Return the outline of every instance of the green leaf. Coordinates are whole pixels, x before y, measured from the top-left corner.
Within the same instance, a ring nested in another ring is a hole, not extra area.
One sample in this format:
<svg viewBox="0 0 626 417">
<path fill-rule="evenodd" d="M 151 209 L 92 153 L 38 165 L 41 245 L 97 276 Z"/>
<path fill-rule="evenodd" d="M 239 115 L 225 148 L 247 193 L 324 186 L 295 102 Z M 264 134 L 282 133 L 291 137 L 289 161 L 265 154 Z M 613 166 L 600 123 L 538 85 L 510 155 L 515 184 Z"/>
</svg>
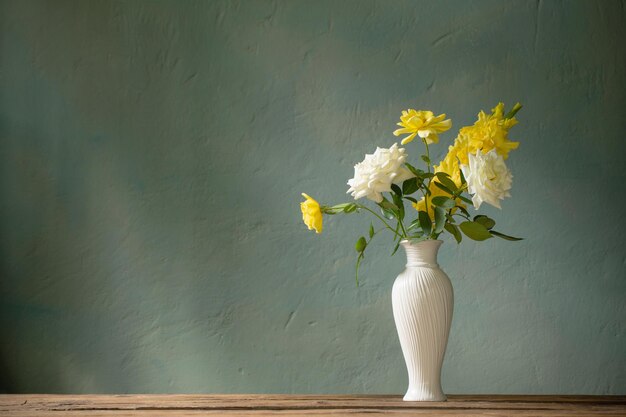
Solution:
<svg viewBox="0 0 626 417">
<path fill-rule="evenodd" d="M 397 251 L 400 245 L 400 241 L 399 239 L 393 250 L 391 254 L 392 257 Z"/>
<path fill-rule="evenodd" d="M 383 201 L 377 204 L 381 207 L 383 216 L 388 219 L 391 220 L 391 219 L 399 217 L 399 210 L 397 206 L 386 199 L 383 199 Z"/>
<path fill-rule="evenodd" d="M 370 239 L 374 237 L 375 231 L 372 223 L 370 223 L 369 234 Z"/>
<path fill-rule="evenodd" d="M 415 241 L 415 239 L 425 239 L 429 236 L 424 236 L 424 234 L 422 232 L 418 231 L 416 233 L 408 235 L 407 238 L 407 239 L 411 241 Z"/>
<path fill-rule="evenodd" d="M 420 175 L 424 173 L 425 172 L 417 168 L 406 162 L 405 163 L 405 164 L 410 171 L 415 175 L 419 177 Z"/>
<path fill-rule="evenodd" d="M 450 178 L 450 175 L 448 173 L 444 172 L 437 172 L 433 174 L 439 179 L 442 178 Z"/>
<path fill-rule="evenodd" d="M 407 229 L 407 231 L 419 227 L 419 219 L 415 219 L 415 220 L 411 222 Z"/>
<path fill-rule="evenodd" d="M 494 236 L 496 236 L 503 239 L 511 241 L 519 241 L 524 239 L 522 238 L 520 238 L 509 236 L 493 230 L 490 230 L 489 233 Z"/>
<path fill-rule="evenodd" d="M 473 204 L 472 200 L 468 199 L 468 198 L 461 195 L 459 195 L 458 198 L 459 198 L 463 201 L 468 204 L 473 205 Z"/>
<path fill-rule="evenodd" d="M 437 176 L 437 180 L 448 189 L 454 192 L 458 192 L 458 188 L 456 185 L 449 177 L 443 176 Z"/>
<path fill-rule="evenodd" d="M 440 207 L 435 207 L 434 211 L 435 213 L 435 224 L 434 233 L 438 234 L 442 232 L 446 223 L 446 213 L 444 209 Z"/>
<path fill-rule="evenodd" d="M 466 180 L 463 173 L 461 169 L 459 169 L 460 176 L 462 185 L 465 185 L 466 184 Z"/>
<path fill-rule="evenodd" d="M 321 207 L 321 211 L 325 214 L 333 215 L 336 214 L 343 212 L 345 208 L 346 207 L 355 203 L 342 203 L 344 204 L 340 204 L 333 206 L 327 207 L 329 206 L 323 206 Z"/>
<path fill-rule="evenodd" d="M 460 206 L 456 206 L 456 208 L 462 212 L 462 213 L 468 217 L 471 215 L 469 213 L 464 207 Z"/>
<path fill-rule="evenodd" d="M 354 204 L 355 203 L 343 203 L 341 204 L 340 204 L 329 207 L 330 209 L 334 209 L 343 210 L 343 208 L 344 208 L 349 205 Z"/>
<path fill-rule="evenodd" d="M 407 195 L 408 195 L 412 194 L 418 190 L 418 183 L 417 178 L 413 177 L 403 182 L 402 187 L 402 194 Z"/>
<path fill-rule="evenodd" d="M 385 199 L 382 199 L 384 200 L 377 204 L 379 204 L 382 208 L 393 211 L 397 211 L 398 209 L 396 206 L 396 205 Z"/>
<path fill-rule="evenodd" d="M 412 197 L 404 196 L 403 198 L 407 200 L 417 204 L 418 201 L 414 198 Z"/>
<path fill-rule="evenodd" d="M 427 164 L 430 165 L 431 163 L 430 158 L 426 155 L 421 155 L 421 159 Z"/>
<path fill-rule="evenodd" d="M 389 210 L 383 209 L 381 207 L 381 213 L 385 219 L 392 220 L 397 217 L 396 216 L 395 213 Z"/>
<path fill-rule="evenodd" d="M 396 194 L 401 197 L 402 195 L 402 191 L 399 186 L 395 184 L 391 184 L 391 188 L 395 194 Z"/>
<path fill-rule="evenodd" d="M 366 248 L 367 244 L 365 237 L 361 236 L 357 241 L 355 245 L 355 249 L 358 253 L 362 253 Z"/>
<path fill-rule="evenodd" d="M 432 198 L 432 201 L 433 205 L 444 208 L 445 209 L 450 209 L 454 207 L 455 207 L 455 201 L 447 197 L 443 196 L 437 196 Z"/>
<path fill-rule="evenodd" d="M 492 219 L 487 216 L 483 215 L 476 215 L 473 220 L 478 223 L 479 223 L 488 229 L 492 229 L 495 226 L 496 222 Z"/>
<path fill-rule="evenodd" d="M 398 194 L 393 194 L 392 196 L 394 203 L 398 210 L 398 218 L 399 220 L 403 220 L 405 214 L 404 205 L 401 196 L 397 195 Z"/>
<path fill-rule="evenodd" d="M 515 116 L 516 113 L 523 107 L 520 103 L 516 103 L 512 109 L 506 114 L 504 118 L 507 119 L 509 119 Z"/>
<path fill-rule="evenodd" d="M 356 211 L 357 209 L 357 205 L 353 203 L 349 203 L 349 204 L 345 206 L 343 210 L 345 214 L 346 213 L 351 213 Z"/>
<path fill-rule="evenodd" d="M 418 215 L 420 226 L 423 232 L 427 235 L 431 234 L 432 227 L 432 223 L 430 218 L 428 214 L 424 211 L 420 211 L 419 210 Z"/>
<path fill-rule="evenodd" d="M 453 191 L 448 188 L 444 185 L 439 182 L 435 181 L 434 182 L 435 186 L 437 186 L 437 187 L 451 195 L 455 194 L 454 193 Z"/>
<path fill-rule="evenodd" d="M 462 235 L 457 226 L 450 223 L 446 223 L 444 227 L 448 232 L 454 236 L 455 239 L 459 244 L 462 240 Z"/>
<path fill-rule="evenodd" d="M 492 237 L 487 228 L 486 228 L 481 224 L 476 222 L 470 221 L 465 221 L 459 225 L 462 232 L 468 237 L 473 240 L 482 241 L 488 239 Z"/>
</svg>

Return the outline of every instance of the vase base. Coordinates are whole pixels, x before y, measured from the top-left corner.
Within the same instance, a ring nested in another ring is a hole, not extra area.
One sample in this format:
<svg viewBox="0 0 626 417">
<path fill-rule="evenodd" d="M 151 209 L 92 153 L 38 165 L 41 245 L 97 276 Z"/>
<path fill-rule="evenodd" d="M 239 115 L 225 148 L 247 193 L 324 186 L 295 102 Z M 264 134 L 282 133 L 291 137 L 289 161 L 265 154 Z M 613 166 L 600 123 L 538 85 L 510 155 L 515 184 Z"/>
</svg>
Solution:
<svg viewBox="0 0 626 417">
<path fill-rule="evenodd" d="M 414 402 L 440 402 L 447 401 L 447 398 L 445 394 L 437 395 L 424 395 L 423 393 L 413 392 L 407 392 L 403 398 L 403 401 Z"/>
</svg>

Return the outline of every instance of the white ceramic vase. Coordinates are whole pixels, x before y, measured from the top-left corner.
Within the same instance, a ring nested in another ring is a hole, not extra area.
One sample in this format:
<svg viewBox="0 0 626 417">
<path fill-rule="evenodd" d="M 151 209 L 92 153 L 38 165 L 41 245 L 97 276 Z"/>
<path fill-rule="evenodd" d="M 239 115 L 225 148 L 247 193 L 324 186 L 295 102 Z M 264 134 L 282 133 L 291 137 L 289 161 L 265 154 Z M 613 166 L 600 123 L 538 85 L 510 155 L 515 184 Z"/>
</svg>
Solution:
<svg viewBox="0 0 626 417">
<path fill-rule="evenodd" d="M 407 259 L 406 269 L 395 279 L 392 291 L 392 301 L 394 318 L 408 373 L 409 385 L 403 401 L 445 401 L 446 397 L 441 388 L 441 371 L 451 324 L 453 309 L 453 289 L 449 278 L 437 265 L 437 253 L 442 241 L 438 240 L 428 240 L 412 244 L 404 240 L 402 244 L 406 251 Z"/>
</svg>

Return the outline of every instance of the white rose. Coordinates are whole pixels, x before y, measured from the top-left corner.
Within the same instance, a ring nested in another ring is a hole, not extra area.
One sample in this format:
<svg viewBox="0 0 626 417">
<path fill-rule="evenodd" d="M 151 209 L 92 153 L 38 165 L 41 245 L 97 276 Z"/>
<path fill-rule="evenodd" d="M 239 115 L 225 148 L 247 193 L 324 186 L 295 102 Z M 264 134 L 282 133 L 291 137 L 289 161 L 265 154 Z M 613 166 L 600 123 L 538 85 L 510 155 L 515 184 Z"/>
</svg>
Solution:
<svg viewBox="0 0 626 417">
<path fill-rule="evenodd" d="M 461 169 L 468 185 L 468 192 L 473 195 L 472 199 L 475 209 L 478 209 L 483 202 L 493 205 L 494 207 L 501 208 L 499 200 L 510 197 L 509 191 L 512 184 L 512 176 L 506 165 L 502 156 L 496 153 L 495 149 L 483 154 L 479 149 L 475 155 L 469 154 L 469 165 L 461 165 Z"/>
<path fill-rule="evenodd" d="M 392 183 L 400 184 L 404 181 L 414 176 L 409 170 L 402 166 L 405 161 L 407 156 L 404 148 L 398 148 L 397 143 L 388 149 L 384 148 L 377 148 L 374 154 L 367 154 L 362 162 L 355 165 L 355 169 L 354 178 L 350 179 L 347 184 L 351 187 L 346 193 L 351 193 L 355 200 L 365 197 L 378 203 L 383 200 L 382 192 L 390 192 Z"/>
</svg>

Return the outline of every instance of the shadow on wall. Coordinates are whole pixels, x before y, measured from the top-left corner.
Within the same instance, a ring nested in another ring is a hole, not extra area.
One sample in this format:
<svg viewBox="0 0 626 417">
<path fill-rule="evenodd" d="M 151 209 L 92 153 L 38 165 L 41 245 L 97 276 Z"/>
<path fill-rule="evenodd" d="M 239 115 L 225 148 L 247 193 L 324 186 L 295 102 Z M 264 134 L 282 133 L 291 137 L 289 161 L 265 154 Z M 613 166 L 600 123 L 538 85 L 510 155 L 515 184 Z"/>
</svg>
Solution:
<svg viewBox="0 0 626 417">
<path fill-rule="evenodd" d="M 15 387 L 15 384 L 12 377 L 11 377 L 9 369 L 6 365 L 5 360 L 1 355 L 0 358 L 0 394 L 7 394 L 11 392 L 10 387 Z"/>
</svg>

